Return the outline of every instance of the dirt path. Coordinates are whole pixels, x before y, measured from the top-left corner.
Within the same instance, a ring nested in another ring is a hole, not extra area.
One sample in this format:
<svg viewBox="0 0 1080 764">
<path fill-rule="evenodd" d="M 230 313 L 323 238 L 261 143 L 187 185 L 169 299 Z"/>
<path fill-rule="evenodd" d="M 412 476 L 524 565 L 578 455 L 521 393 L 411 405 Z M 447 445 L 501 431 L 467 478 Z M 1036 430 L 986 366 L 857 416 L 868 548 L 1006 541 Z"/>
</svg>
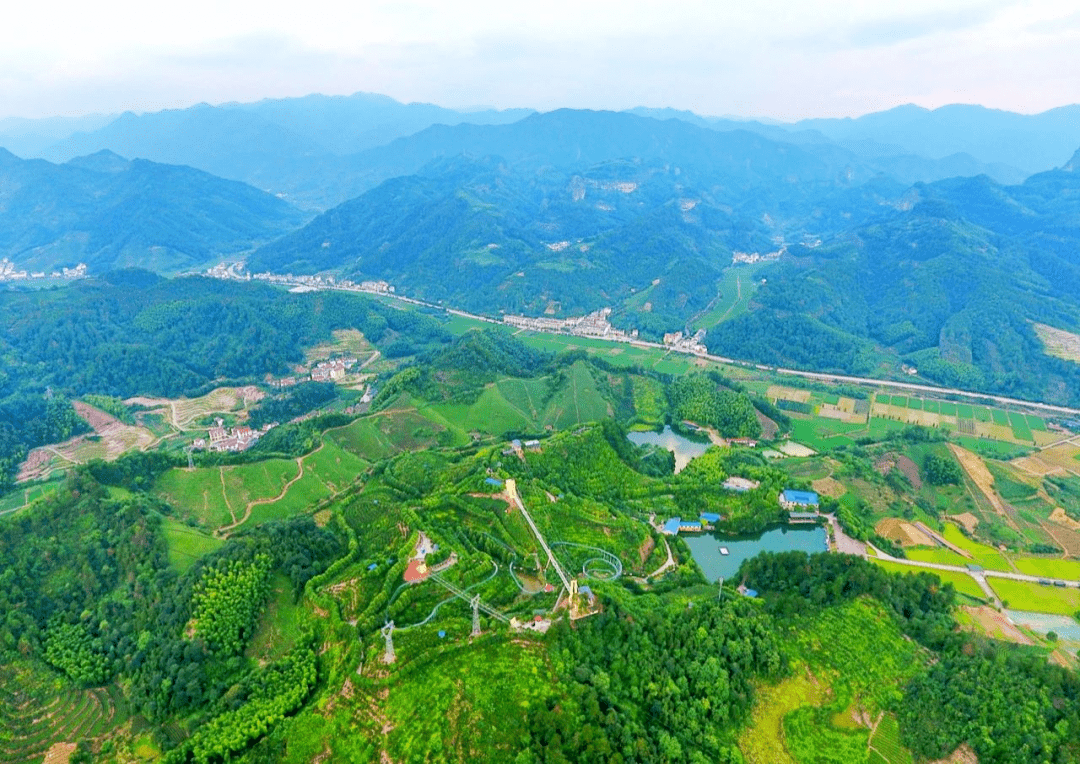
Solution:
<svg viewBox="0 0 1080 764">
<path fill-rule="evenodd" d="M 236 516 L 228 497 L 228 492 L 225 483 L 225 467 L 219 467 L 219 477 L 222 491 L 223 499 L 233 521 L 234 526 L 236 522 Z"/>
<path fill-rule="evenodd" d="M 247 522 L 254 507 L 277 502 L 284 498 L 290 488 L 305 475 L 304 459 L 316 454 L 326 446 L 324 441 L 320 446 L 309 454 L 294 459 L 298 466 L 298 474 L 284 485 L 278 495 L 274 497 L 255 500 L 249 502 L 244 511 L 243 517 L 238 521 L 234 520 L 232 524 L 219 528 L 215 534 L 224 534 Z"/>
<path fill-rule="evenodd" d="M 379 358 L 381 355 L 380 351 L 375 350 L 371 357 L 364 361 L 355 371 L 358 371 L 362 370 Z"/>
<path fill-rule="evenodd" d="M 741 275 L 736 274 L 736 284 L 737 294 L 736 299 L 721 316 L 717 322 L 718 324 L 726 320 L 734 308 L 741 303 Z"/>
<path fill-rule="evenodd" d="M 667 539 L 662 537 L 667 555 L 667 561 L 647 577 L 652 578 L 660 575 L 665 572 L 670 568 L 675 568 L 675 563 Z"/>
</svg>

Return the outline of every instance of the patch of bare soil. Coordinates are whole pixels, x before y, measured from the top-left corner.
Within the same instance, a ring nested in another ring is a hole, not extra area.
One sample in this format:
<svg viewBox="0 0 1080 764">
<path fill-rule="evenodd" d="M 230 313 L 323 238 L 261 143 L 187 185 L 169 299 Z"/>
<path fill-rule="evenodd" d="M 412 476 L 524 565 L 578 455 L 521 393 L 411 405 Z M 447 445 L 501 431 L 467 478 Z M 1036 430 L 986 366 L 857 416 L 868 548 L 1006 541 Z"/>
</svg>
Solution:
<svg viewBox="0 0 1080 764">
<path fill-rule="evenodd" d="M 832 498 L 839 498 L 847 492 L 846 486 L 834 478 L 830 476 L 812 481 L 812 486 L 815 491 L 820 494 Z"/>
<path fill-rule="evenodd" d="M 777 423 L 759 411 L 755 409 L 755 413 L 761 426 L 761 440 L 773 440 L 779 432 L 779 427 Z"/>
<path fill-rule="evenodd" d="M 1080 531 L 1080 523 L 1067 515 L 1063 508 L 1057 506 L 1048 518 L 1053 522 L 1075 531 Z"/>
<path fill-rule="evenodd" d="M 899 543 L 903 546 L 935 546 L 933 539 L 909 522 L 896 518 L 884 518 L 875 525 L 875 530 L 879 535 Z"/>
<path fill-rule="evenodd" d="M 63 742 L 53 744 L 46 754 L 42 764 L 68 764 L 71 756 L 76 751 L 76 744 L 72 743 L 64 743 Z"/>
<path fill-rule="evenodd" d="M 103 434 L 108 427 L 119 424 L 119 420 L 105 412 L 80 401 L 73 401 L 72 405 L 78 415 L 85 420 L 96 433 Z"/>
<path fill-rule="evenodd" d="M 978 764 L 978 758 L 972 749 L 966 743 L 962 745 L 947 758 L 929 762 L 929 764 Z"/>
<path fill-rule="evenodd" d="M 1044 345 L 1045 353 L 1068 361 L 1080 362 L 1080 335 L 1039 323 L 1033 323 L 1033 328 Z"/>
<path fill-rule="evenodd" d="M 1010 622 L 1006 616 L 993 608 L 986 606 L 973 607 L 968 605 L 961 608 L 972 617 L 981 631 L 990 637 L 1023 645 L 1030 645 L 1034 644 L 1033 640 Z"/>
<path fill-rule="evenodd" d="M 883 476 L 887 475 L 895 466 L 897 455 L 894 453 L 889 452 L 882 455 L 876 460 L 873 466 L 874 470 Z"/>
<path fill-rule="evenodd" d="M 917 465 L 907 456 L 902 455 L 897 458 L 896 466 L 905 476 L 916 490 L 922 489 L 922 482 Z"/>
<path fill-rule="evenodd" d="M 644 565 L 651 554 L 655 547 L 655 541 L 651 535 L 646 537 L 645 541 L 638 550 L 641 564 Z"/>
<path fill-rule="evenodd" d="M 953 515 L 948 515 L 948 518 L 960 525 L 966 530 L 969 535 L 973 535 L 975 532 L 979 523 L 979 519 L 969 512 Z"/>
<path fill-rule="evenodd" d="M 981 458 L 977 455 L 951 442 L 948 446 L 963 468 L 966 474 L 979 489 L 996 512 L 1008 521 L 1015 529 L 1015 524 L 1011 514 L 993 488 L 994 481 L 992 475 Z"/>
<path fill-rule="evenodd" d="M 1065 551 L 1070 556 L 1080 557 L 1080 532 L 1069 527 L 1055 523 L 1043 523 L 1042 527 Z M 1052 520 L 1055 515 L 1051 515 Z"/>
<path fill-rule="evenodd" d="M 18 473 L 16 477 L 16 482 L 22 482 L 39 478 L 43 476 L 52 460 L 54 454 L 43 448 L 38 448 L 30 451 L 25 461 L 20 465 Z"/>
</svg>

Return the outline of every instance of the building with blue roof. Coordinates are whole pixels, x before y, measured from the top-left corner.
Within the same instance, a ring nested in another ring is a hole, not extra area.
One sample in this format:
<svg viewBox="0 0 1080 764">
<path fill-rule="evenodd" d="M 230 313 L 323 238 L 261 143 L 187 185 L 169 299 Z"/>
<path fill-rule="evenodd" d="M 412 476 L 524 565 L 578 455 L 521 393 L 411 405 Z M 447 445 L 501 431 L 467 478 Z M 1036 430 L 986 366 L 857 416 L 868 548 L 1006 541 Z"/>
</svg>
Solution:
<svg viewBox="0 0 1080 764">
<path fill-rule="evenodd" d="M 820 503 L 818 493 L 811 491 L 805 491 L 790 489 L 786 489 L 779 495 L 779 503 L 784 509 L 791 510 L 798 508 L 810 508 L 817 509 Z"/>
<path fill-rule="evenodd" d="M 677 536 L 682 523 L 681 517 L 673 517 L 665 522 L 662 527 L 662 533 L 671 536 Z"/>
<path fill-rule="evenodd" d="M 720 521 L 721 517 L 718 513 L 704 512 L 700 512 L 700 519 L 705 522 L 715 523 Z"/>
</svg>

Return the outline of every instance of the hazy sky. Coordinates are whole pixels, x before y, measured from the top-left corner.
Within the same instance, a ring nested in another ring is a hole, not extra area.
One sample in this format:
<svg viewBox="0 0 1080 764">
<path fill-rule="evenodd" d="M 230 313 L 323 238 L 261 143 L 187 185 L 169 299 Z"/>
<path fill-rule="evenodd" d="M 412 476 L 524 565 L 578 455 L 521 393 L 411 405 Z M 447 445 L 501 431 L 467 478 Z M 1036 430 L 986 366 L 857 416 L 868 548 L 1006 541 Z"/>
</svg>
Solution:
<svg viewBox="0 0 1080 764">
<path fill-rule="evenodd" d="M 587 0 L 428 0 L 394 2 L 311 0 L 188 0 L 184 2 L 31 0 L 7 6 L 0 30 L 0 117 L 154 110 L 194 104 L 323 93 L 379 92 L 404 101 L 425 101 L 451 106 L 628 108 L 637 105 L 682 107 L 706 114 L 759 116 L 790 120 L 803 117 L 854 115 L 911 102 L 930 107 L 961 102 L 1031 113 L 1080 100 L 1080 5 L 1074 0 L 988 2 L 981 0 L 911 0 L 887 2 L 844 0 L 674 0 L 670 2 Z"/>
</svg>

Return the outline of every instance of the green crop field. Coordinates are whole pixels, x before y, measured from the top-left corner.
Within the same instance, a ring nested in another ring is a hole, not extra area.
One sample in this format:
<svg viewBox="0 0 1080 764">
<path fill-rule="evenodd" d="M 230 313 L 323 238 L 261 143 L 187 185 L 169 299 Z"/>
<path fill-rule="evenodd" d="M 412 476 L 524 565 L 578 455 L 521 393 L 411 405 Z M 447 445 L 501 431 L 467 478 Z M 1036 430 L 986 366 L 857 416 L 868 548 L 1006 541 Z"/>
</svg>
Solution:
<svg viewBox="0 0 1080 764">
<path fill-rule="evenodd" d="M 1008 427 L 1010 425 L 1008 413 L 1000 409 L 991 409 L 992 420 L 994 424 Z"/>
<path fill-rule="evenodd" d="M 1080 589 L 1058 587 L 991 577 L 987 581 L 1003 602 L 1007 602 L 1010 609 L 1065 615 L 1073 615 L 1080 610 Z"/>
<path fill-rule="evenodd" d="M 1026 418 L 1027 423 L 1031 430 L 1038 432 L 1045 432 L 1049 431 L 1043 418 L 1033 415 L 1027 415 Z"/>
<path fill-rule="evenodd" d="M 989 456 L 990 458 L 1009 459 L 1032 452 L 1030 447 L 1026 448 L 1015 443 L 982 438 L 959 436 L 955 438 L 955 442 L 967 449 L 983 456 Z"/>
<path fill-rule="evenodd" d="M 874 398 L 875 402 L 887 405 L 890 403 L 890 395 L 883 393 L 875 393 Z"/>
<path fill-rule="evenodd" d="M 890 403 L 894 406 L 903 407 L 907 407 L 908 400 L 906 396 L 892 395 Z"/>
<path fill-rule="evenodd" d="M 1032 498 L 1037 492 L 1037 488 L 1018 479 L 1013 470 L 1002 463 L 987 459 L 986 464 L 994 479 L 994 491 L 1003 499 L 1011 502 Z"/>
<path fill-rule="evenodd" d="M 893 714 L 886 714 L 880 721 L 870 742 L 870 756 L 867 764 L 912 764 L 913 758 L 910 752 L 901 745 L 899 738 L 899 725 L 896 718 Z"/>
<path fill-rule="evenodd" d="M 929 572 L 939 577 L 943 583 L 951 583 L 958 593 L 980 600 L 986 600 L 986 595 L 971 576 L 959 572 L 935 570 L 927 570 L 875 558 L 871 558 L 874 563 L 892 572 L 911 574 L 922 572 Z M 912 557 L 909 553 L 909 558 L 916 559 Z"/>
<path fill-rule="evenodd" d="M 271 661 L 279 659 L 292 648 L 300 634 L 304 612 L 303 606 L 295 602 L 292 584 L 284 574 L 276 573 L 271 581 L 270 595 L 265 609 L 246 652 L 247 656 L 262 661 Z"/>
<path fill-rule="evenodd" d="M 179 511 L 181 515 L 193 517 L 202 525 L 208 527 L 218 527 L 232 521 L 231 504 L 227 503 L 222 475 L 223 468 L 198 468 L 192 471 L 176 468 L 164 473 L 154 484 L 153 493 Z"/>
<path fill-rule="evenodd" d="M 960 548 L 972 554 L 974 559 L 969 561 L 991 570 L 1012 571 L 1011 567 L 999 551 L 987 545 L 969 539 L 953 523 L 946 523 L 942 534 L 945 539 Z"/>
<path fill-rule="evenodd" d="M 957 416 L 960 408 L 956 403 L 944 401 L 939 401 L 938 404 L 940 414 L 944 416 Z M 968 407 L 968 416 L 965 418 L 971 418 L 970 413 L 970 407 Z"/>
<path fill-rule="evenodd" d="M 719 285 L 718 295 L 708 311 L 691 321 L 691 327 L 695 329 L 702 328 L 708 329 L 722 322 L 736 318 L 746 312 L 760 282 L 755 276 L 756 271 L 765 264 L 731 265 L 723 271 Z"/>
<path fill-rule="evenodd" d="M 0 498 L 0 515 L 16 511 L 53 492 L 63 483 L 64 478 L 54 474 L 54 478 L 45 483 L 38 483 L 28 486 L 20 486 Z"/>
<path fill-rule="evenodd" d="M 785 741 L 784 719 L 787 715 L 804 706 L 817 706 L 825 701 L 827 690 L 801 666 L 795 666 L 791 676 L 775 685 L 760 685 L 755 688 L 755 701 L 751 721 L 739 738 L 739 747 L 748 764 L 797 764 Z"/>
<path fill-rule="evenodd" d="M 179 573 L 186 572 L 196 560 L 205 554 L 218 548 L 224 543 L 222 539 L 216 538 L 184 524 L 172 517 L 163 517 L 162 526 L 168 547 L 169 564 Z"/>
<path fill-rule="evenodd" d="M 45 754 L 55 742 L 70 742 L 100 736 L 126 721 L 130 713 L 121 691 L 116 686 L 87 690 L 81 689 L 60 678 L 56 673 L 19 664 L 8 664 L 0 668 L 0 761 L 11 764 L 42 761 Z"/>
<path fill-rule="evenodd" d="M 326 438 L 321 448 L 303 459 L 305 472 L 310 471 L 324 484 L 331 493 L 339 492 L 354 482 L 359 474 L 367 467 L 367 462 L 350 452 L 343 449 L 330 438 Z"/>
<path fill-rule="evenodd" d="M 1034 437 L 1030 426 L 1027 419 L 1024 415 L 1014 412 L 1009 412 L 1008 415 L 1009 422 L 1012 428 L 1014 437 L 1023 441 L 1031 441 Z"/>
<path fill-rule="evenodd" d="M 993 417 L 990 409 L 982 406 L 974 406 L 973 409 L 974 419 L 980 422 L 988 423 L 992 421 Z"/>
<path fill-rule="evenodd" d="M 1053 579 L 1059 579 L 1080 580 L 1080 561 L 1058 558 L 1019 557 L 1012 559 L 1018 570 L 1025 574 Z"/>
<path fill-rule="evenodd" d="M 976 561 L 965 557 L 945 548 L 937 547 L 930 548 L 924 547 L 914 547 L 904 550 L 908 558 L 915 561 L 964 567 L 969 564 L 980 564 Z"/>
<path fill-rule="evenodd" d="M 597 388 L 588 365 L 579 361 L 571 366 L 568 383 L 557 391 L 552 397 L 544 417 L 544 424 L 551 424 L 557 429 L 564 429 L 579 423 L 599 420 L 609 416 L 609 406 Z"/>
<path fill-rule="evenodd" d="M 428 447 L 435 444 L 436 427 L 432 421 L 413 408 L 405 408 L 411 405 L 411 401 L 402 401 L 401 407 L 383 411 L 357 420 L 348 426 L 331 431 L 330 437 L 342 448 L 368 461 L 379 461 L 402 451 Z"/>
<path fill-rule="evenodd" d="M 924 407 L 924 403 L 922 399 L 917 398 L 913 397 L 909 397 L 907 401 L 907 408 L 914 410 L 922 410 Z"/>
</svg>

